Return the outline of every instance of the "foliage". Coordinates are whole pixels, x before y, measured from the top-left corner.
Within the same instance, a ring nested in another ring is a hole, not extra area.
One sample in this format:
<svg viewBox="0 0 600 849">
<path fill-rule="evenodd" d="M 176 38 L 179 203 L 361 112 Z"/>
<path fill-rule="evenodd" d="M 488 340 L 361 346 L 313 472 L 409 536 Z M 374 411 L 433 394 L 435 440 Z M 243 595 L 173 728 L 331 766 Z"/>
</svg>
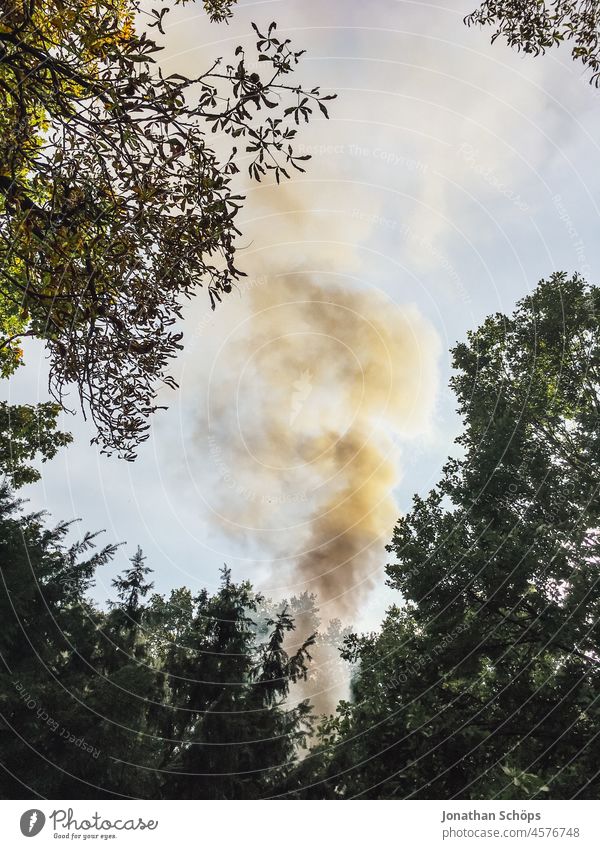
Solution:
<svg viewBox="0 0 600 849">
<path fill-rule="evenodd" d="M 257 638 L 252 615 L 263 602 L 247 583 L 235 584 L 225 569 L 220 589 L 211 597 L 205 590 L 194 596 L 185 588 L 146 599 L 152 585 L 146 580 L 149 570 L 139 549 L 115 584 L 117 597 L 108 610 L 100 610 L 87 596 L 97 568 L 105 566 L 117 553 L 113 545 L 94 553 L 95 537 L 87 534 L 78 544 L 66 546 L 67 523 L 49 531 L 40 515 L 24 515 L 5 486 L 0 491 L 0 562 L 2 571 L 0 652 L 4 662 L 0 671 L 0 752 L 4 770 L 0 777 L 1 798 L 20 798 L 35 793 L 47 798 L 259 798 L 272 795 L 292 771 L 310 728 L 310 707 L 305 701 L 293 707 L 285 704 L 289 684 L 306 675 L 310 638 L 291 657 L 282 647 L 282 635 L 294 627 L 289 616 L 274 616 L 264 643 Z"/>
<path fill-rule="evenodd" d="M 231 8 L 238 0 L 203 0 L 204 9 L 213 22 L 220 22 L 227 21 L 233 14 Z"/>
<path fill-rule="evenodd" d="M 599 536 L 600 424 L 600 289 L 556 273 L 519 304 L 513 316 L 494 315 L 453 350 L 456 374 L 452 381 L 466 428 L 458 440 L 463 456 L 446 463 L 440 483 L 426 498 L 415 496 L 412 510 L 398 522 L 390 548 L 397 560 L 388 566 L 389 585 L 403 593 L 404 605 L 390 609 L 380 633 L 346 640 L 345 657 L 358 664 L 353 684 L 353 699 L 321 728 L 322 745 L 314 752 L 313 792 L 335 796 L 462 798 L 596 797 L 599 790 L 600 653 Z"/>
<path fill-rule="evenodd" d="M 130 560 L 131 566 L 111 582 L 115 589 L 118 601 L 111 603 L 113 607 L 119 607 L 130 621 L 137 621 L 141 612 L 141 601 L 153 587 L 153 583 L 145 581 L 145 576 L 152 571 L 145 563 L 145 557 L 138 546 L 136 553 Z"/>
<path fill-rule="evenodd" d="M 114 546 L 93 554 L 94 536 L 67 547 L 67 524 L 47 531 L 39 515 L 23 516 L 5 486 L 0 493 L 1 634 L 0 743 L 5 770 L 0 789 L 5 799 L 33 792 L 47 797 L 258 798 L 287 795 L 297 798 L 595 798 L 599 790 L 600 654 L 599 533 L 600 289 L 558 273 L 518 304 L 513 316 L 493 315 L 455 349 L 453 386 L 464 421 L 459 458 L 448 460 L 438 485 L 398 522 L 390 548 L 396 559 L 387 567 L 389 584 L 402 594 L 403 604 L 391 607 L 378 633 L 345 636 L 343 658 L 353 665 L 352 697 L 313 731 L 310 704 L 293 702 L 291 685 L 306 680 L 311 652 L 344 637 L 337 624 L 316 640 L 311 635 L 292 653 L 286 646 L 294 625 L 290 614 L 307 616 L 307 627 L 320 627 L 313 597 L 305 595 L 279 607 L 256 594 L 248 583 L 234 584 L 227 569 L 216 594 L 179 588 L 167 596 L 150 593 L 149 569 L 139 549 L 114 584 L 116 599 L 103 611 L 87 598 L 96 570 L 116 555 Z M 312 734 L 312 749 L 299 758 Z"/>
<path fill-rule="evenodd" d="M 464 20 L 469 25 L 493 26 L 495 30 L 492 41 L 502 37 L 510 46 L 531 54 L 538 55 L 565 42 L 571 44 L 572 59 L 580 61 L 591 74 L 590 82 L 596 87 L 600 86 L 600 7 L 596 0 L 521 0 L 485 0 L 482 5 Z"/>
<path fill-rule="evenodd" d="M 306 701 L 286 708 L 285 703 L 289 685 L 305 675 L 310 638 L 290 657 L 282 646 L 282 634 L 292 626 L 289 618 L 279 615 L 269 623 L 272 629 L 265 643 L 256 643 L 252 616 L 261 600 L 246 582 L 237 586 L 231 582 L 229 572 L 224 571 L 221 591 L 210 599 L 205 593 L 197 599 L 193 617 L 181 641 L 171 647 L 168 655 L 169 687 L 176 710 L 166 715 L 162 733 L 164 737 L 181 741 L 180 745 L 171 748 L 165 761 L 165 782 L 163 791 L 167 798 L 259 798 L 273 794 L 292 769 L 298 749 L 304 747 L 310 726 L 310 707 Z"/>
<path fill-rule="evenodd" d="M 236 216 L 244 200 L 232 183 L 244 159 L 254 180 L 272 173 L 278 182 L 309 157 L 294 155 L 295 126 L 309 119 L 315 106 L 326 116 L 325 96 L 285 82 L 301 58 L 288 39 L 279 39 L 274 22 L 264 34 L 255 26 L 258 72 L 249 70 L 245 50 L 238 46 L 231 64 L 217 60 L 197 77 L 163 73 L 157 59 L 161 46 L 146 34 L 136 32 L 135 20 L 145 14 L 139 0 L 102 0 L 97 4 L 78 0 L 8 1 L 0 26 L 0 370 L 7 375 L 19 364 L 21 337 L 34 336 L 46 341 L 50 354 L 52 393 L 62 403 L 67 385 L 76 384 L 83 408 L 91 413 L 102 448 L 133 459 L 137 445 L 147 437 L 148 417 L 155 409 L 158 385 L 176 386 L 167 366 L 181 348 L 182 304 L 206 284 L 212 308 L 243 273 L 235 265 Z M 231 0 L 206 0 L 204 7 L 214 22 L 228 19 Z M 208 143 L 207 132 L 231 139 L 233 145 L 222 160 Z M 162 34 L 167 5 L 149 12 L 148 28 Z"/>
<path fill-rule="evenodd" d="M 37 481 L 40 477 L 39 471 L 27 463 L 39 455 L 43 462 L 54 457 L 58 450 L 72 441 L 71 435 L 57 430 L 56 425 L 60 409 L 58 405 L 53 403 L 40 403 L 36 405 L 10 405 L 6 402 L 0 402 L 0 472 L 7 476 L 13 487 L 17 488 L 23 485 Z"/>
</svg>

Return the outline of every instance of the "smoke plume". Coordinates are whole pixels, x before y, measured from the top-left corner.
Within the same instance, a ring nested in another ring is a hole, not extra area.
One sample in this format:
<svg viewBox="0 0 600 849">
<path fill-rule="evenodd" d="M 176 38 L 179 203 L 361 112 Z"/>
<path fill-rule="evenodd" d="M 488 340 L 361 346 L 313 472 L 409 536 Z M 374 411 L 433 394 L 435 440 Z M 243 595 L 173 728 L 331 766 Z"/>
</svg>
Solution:
<svg viewBox="0 0 600 849">
<path fill-rule="evenodd" d="M 253 223 L 258 233 L 269 234 L 272 244 L 246 253 L 243 267 L 251 273 L 240 285 L 240 297 L 221 306 L 221 337 L 211 353 L 207 377 L 206 417 L 196 432 L 210 458 L 212 480 L 206 500 L 221 528 L 263 566 L 267 594 L 285 596 L 316 593 L 323 621 L 338 617 L 348 624 L 362 607 L 384 562 L 385 548 L 398 515 L 393 491 L 400 481 L 403 444 L 427 428 L 435 393 L 438 342 L 436 334 L 414 306 L 400 305 L 360 280 L 360 258 L 341 232 L 335 233 L 326 213 L 310 213 L 294 204 L 285 192 L 270 196 L 265 215 Z M 329 239 L 315 239 L 319 226 Z M 306 637 L 301 621 L 296 639 Z"/>
</svg>

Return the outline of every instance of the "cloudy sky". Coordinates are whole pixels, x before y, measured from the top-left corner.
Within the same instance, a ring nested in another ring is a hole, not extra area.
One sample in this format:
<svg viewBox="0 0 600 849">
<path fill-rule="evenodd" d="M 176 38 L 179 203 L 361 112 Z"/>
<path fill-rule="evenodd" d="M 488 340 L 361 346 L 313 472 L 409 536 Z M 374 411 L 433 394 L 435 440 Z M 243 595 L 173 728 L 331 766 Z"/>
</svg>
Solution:
<svg viewBox="0 0 600 849">
<path fill-rule="evenodd" d="M 317 119 L 302 131 L 298 146 L 314 156 L 305 173 L 278 193 L 264 186 L 247 186 L 239 260 L 250 276 L 224 306 L 211 315 L 203 291 L 186 313 L 188 348 L 173 370 L 182 383 L 179 393 L 163 393 L 170 410 L 155 417 L 151 435 L 134 465 L 103 456 L 88 444 L 93 432 L 78 414 L 61 422 L 76 435 L 73 445 L 43 467 L 43 481 L 24 492 L 35 509 L 46 508 L 55 518 L 81 517 L 84 528 L 106 530 L 107 540 L 126 541 L 115 568 L 140 544 L 155 572 L 156 589 L 214 587 L 223 562 L 272 593 L 314 588 L 284 562 L 286 546 L 293 562 L 306 553 L 307 528 L 321 517 L 331 493 L 351 489 L 349 505 L 361 508 L 351 481 L 333 478 L 332 491 L 322 487 L 321 470 L 306 452 L 322 429 L 347 434 L 350 421 L 376 445 L 377 468 L 393 468 L 393 475 L 375 476 L 383 488 L 377 520 L 368 520 L 365 567 L 355 580 L 365 583 L 351 613 L 357 626 L 373 627 L 392 596 L 383 588 L 386 540 L 392 517 L 408 507 L 413 492 L 424 493 L 434 484 L 460 426 L 447 385 L 451 370 L 448 349 L 492 311 L 511 312 L 515 302 L 554 270 L 578 271 L 595 283 L 600 260 L 597 232 L 600 171 L 598 164 L 600 97 L 565 52 L 533 60 L 489 43 L 489 33 L 466 29 L 461 21 L 471 4 L 346 0 L 271 0 L 240 4 L 230 26 L 211 25 L 193 3 L 167 17 L 166 68 L 195 73 L 219 55 L 231 56 L 239 42 L 252 49 L 250 22 L 278 21 L 280 31 L 306 50 L 297 80 L 338 93 L 329 121 Z M 380 366 L 399 403 L 392 411 L 375 391 L 375 406 L 352 406 L 357 381 L 345 357 L 354 357 L 369 389 L 381 356 L 357 319 L 345 324 L 339 317 L 350 309 L 390 341 L 397 364 Z M 13 402 L 47 398 L 44 352 L 33 344 L 27 348 L 27 365 L 12 382 L 8 394 Z M 333 303 L 338 332 L 329 321 L 329 305 L 318 313 L 297 305 L 305 291 L 311 303 Z M 114 569 L 99 575 L 96 596 L 106 599 Z M 280 417 L 265 413 L 273 402 L 290 405 Z M 257 352 L 272 344 L 268 358 L 256 360 Z M 287 441 L 279 438 L 286 422 L 291 435 Z M 300 456 L 302 487 L 295 476 Z M 330 350 L 314 339 L 329 339 Z"/>
</svg>

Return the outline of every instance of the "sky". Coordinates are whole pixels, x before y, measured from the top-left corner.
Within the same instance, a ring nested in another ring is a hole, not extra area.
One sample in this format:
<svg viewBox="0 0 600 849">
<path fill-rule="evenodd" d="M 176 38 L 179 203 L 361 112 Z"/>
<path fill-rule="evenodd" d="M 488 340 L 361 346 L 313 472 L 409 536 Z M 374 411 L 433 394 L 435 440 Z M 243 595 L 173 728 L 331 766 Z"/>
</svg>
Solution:
<svg viewBox="0 0 600 849">
<path fill-rule="evenodd" d="M 64 415 L 60 425 L 74 434 L 74 443 L 42 468 L 42 481 L 22 491 L 33 509 L 46 509 L 54 519 L 81 518 L 81 529 L 104 529 L 106 541 L 125 541 L 113 566 L 98 574 L 94 595 L 102 601 L 110 596 L 110 580 L 140 544 L 152 567 L 157 591 L 179 586 L 216 588 L 219 569 L 226 561 L 236 578 L 249 578 L 270 595 L 304 589 L 302 569 L 285 564 L 284 546 L 298 559 L 312 521 L 323 517 L 323 500 L 302 502 L 302 494 L 321 470 L 300 451 L 304 487 L 295 501 L 289 496 L 298 441 L 275 441 L 286 419 L 293 436 L 297 413 L 309 395 L 316 406 L 301 420 L 304 451 L 323 425 L 342 431 L 356 384 L 352 372 L 336 372 L 353 355 L 365 374 L 378 374 L 376 345 L 363 336 L 362 324 L 340 322 L 341 310 L 351 310 L 390 338 L 408 340 L 388 378 L 394 392 L 408 400 L 392 412 L 376 392 L 375 408 L 363 405 L 351 425 L 375 441 L 383 464 L 393 470 L 389 491 L 383 483 L 380 519 L 359 579 L 363 584 L 347 614 L 358 629 L 375 628 L 387 604 L 399 598 L 384 586 L 385 546 L 395 516 L 409 509 L 413 492 L 424 494 L 435 484 L 461 426 L 447 382 L 451 374 L 450 348 L 493 311 L 511 312 L 516 302 L 555 270 L 576 271 L 596 283 L 600 260 L 598 225 L 600 96 L 564 50 L 534 60 L 489 42 L 490 32 L 465 28 L 461 18 L 473 9 L 469 3 L 451 3 L 272 0 L 238 4 L 231 25 L 210 25 L 198 4 L 189 4 L 167 16 L 164 68 L 194 74 L 218 56 L 232 57 L 237 44 L 252 47 L 251 20 L 263 26 L 276 19 L 280 32 L 306 51 L 296 80 L 337 94 L 327 122 L 319 116 L 298 134 L 298 151 L 313 154 L 305 172 L 283 188 L 245 184 L 247 200 L 238 222 L 243 233 L 237 262 L 249 277 L 214 314 L 203 290 L 185 312 L 186 349 L 173 369 L 181 390 L 160 392 L 170 409 L 153 417 L 151 435 L 134 464 L 103 456 L 89 442 L 94 432 L 81 415 Z M 3 390 L 12 403 L 47 399 L 47 369 L 42 347 L 33 342 L 26 347 L 26 364 Z M 317 314 L 297 305 L 308 290 L 313 303 L 332 298 L 340 333 L 325 326 L 329 305 Z M 265 413 L 288 392 L 291 408 L 280 421 Z M 261 453 L 255 478 L 251 462 L 267 446 L 277 445 L 277 470 Z M 263 372 L 255 364 L 256 351 L 275 343 Z M 233 492 L 229 476 L 234 467 L 247 491 Z M 248 479 L 267 487 L 249 499 Z M 333 344 L 330 350 L 314 341 L 319 332 Z"/>
</svg>

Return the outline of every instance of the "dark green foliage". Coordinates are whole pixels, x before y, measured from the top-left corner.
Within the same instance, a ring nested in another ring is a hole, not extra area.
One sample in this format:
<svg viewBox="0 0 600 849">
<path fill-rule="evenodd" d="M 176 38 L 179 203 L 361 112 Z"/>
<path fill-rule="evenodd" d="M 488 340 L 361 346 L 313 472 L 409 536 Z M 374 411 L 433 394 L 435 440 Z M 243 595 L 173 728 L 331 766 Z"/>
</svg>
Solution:
<svg viewBox="0 0 600 849">
<path fill-rule="evenodd" d="M 233 14 L 231 7 L 234 6 L 237 0 L 204 0 L 203 4 L 205 10 L 213 22 L 218 22 L 227 21 Z"/>
<path fill-rule="evenodd" d="M 495 314 L 453 351 L 456 374 L 452 381 L 465 424 L 461 459 L 448 461 L 439 484 L 426 498 L 415 497 L 412 511 L 398 522 L 390 548 L 397 560 L 388 566 L 389 584 L 400 591 L 406 603 L 389 611 L 380 634 L 346 640 L 346 657 L 357 664 L 352 705 L 343 705 L 322 730 L 319 792 L 345 796 L 443 798 L 596 797 L 599 791 L 600 719 L 599 481 L 600 290 L 557 273 L 521 302 L 512 318 Z"/>
<path fill-rule="evenodd" d="M 309 121 L 315 110 L 327 115 L 326 101 L 333 97 L 288 81 L 303 55 L 270 24 L 264 34 L 257 28 L 251 56 L 239 45 L 228 62 L 218 59 L 192 77 L 163 73 L 160 63 L 164 19 L 172 6 L 160 4 L 150 10 L 138 0 L 107 0 L 82 4 L 80 0 L 9 0 L 3 4 L 0 34 L 0 374 L 11 374 L 21 360 L 20 338 L 31 336 L 45 340 L 49 355 L 51 392 L 60 404 L 71 385 L 75 385 L 83 408 L 93 420 L 101 448 L 133 460 L 138 445 L 148 437 L 148 418 L 157 408 L 158 385 L 177 386 L 168 369 L 182 347 L 182 305 L 204 286 L 213 310 L 244 273 L 237 266 L 237 215 L 244 201 L 233 182 L 241 167 L 258 180 L 270 174 L 278 182 L 303 166 L 308 156 L 295 154 L 297 124 Z M 228 19 L 233 0 L 205 0 L 204 7 L 214 22 Z M 216 133 L 230 138 L 218 156 L 210 144 Z M 137 29 L 142 20 L 147 22 L 148 33 Z"/>
<path fill-rule="evenodd" d="M 64 544 L 70 526 L 62 524 L 51 530 L 45 527 L 39 515 L 22 515 L 5 485 L 0 490 L 0 609 L 2 624 L 0 636 L 0 722 L 0 743 L 1 759 L 5 772 L 0 779 L 0 797 L 5 798 L 23 797 L 35 792 L 45 795 L 93 795 L 97 759 L 82 749 L 81 735 L 85 733 L 85 745 L 94 743 L 88 732 L 95 726 L 95 718 L 79 700 L 86 692 L 98 641 L 95 626 L 95 612 L 85 598 L 96 568 L 105 564 L 116 551 L 110 546 L 93 553 L 94 537 L 86 534 L 81 541 L 71 546 Z M 76 769 L 82 783 L 73 782 L 68 773 Z"/>
<path fill-rule="evenodd" d="M 296 749 L 304 744 L 310 724 L 310 710 L 306 701 L 288 709 L 283 705 L 290 683 L 304 676 L 310 639 L 291 658 L 281 647 L 282 634 L 292 626 L 288 617 L 279 616 L 270 622 L 270 634 L 263 645 L 256 640 L 253 616 L 263 598 L 253 593 L 249 583 L 234 584 L 225 569 L 221 590 L 213 598 L 202 592 L 193 602 L 191 619 L 173 644 L 166 646 L 167 685 L 173 709 L 162 714 L 164 737 L 182 742 L 168 750 L 164 763 L 164 794 L 170 798 L 258 798 L 274 794 L 293 765 Z M 158 605 L 163 609 L 163 599 L 157 599 Z"/>
<path fill-rule="evenodd" d="M 61 408 L 55 403 L 41 403 L 34 405 L 11 405 L 5 402 L 0 402 L 0 473 L 8 477 L 12 486 L 16 488 L 37 481 L 40 477 L 39 471 L 28 463 L 38 457 L 44 462 L 54 457 L 60 447 L 64 447 L 72 441 L 72 435 L 56 430 L 56 421 Z"/>
<path fill-rule="evenodd" d="M 591 73 L 590 82 L 598 88 L 600 84 L 600 5 L 595 0 L 500 0 L 485 0 L 479 8 L 465 19 L 468 25 L 492 26 L 495 30 L 492 41 L 500 37 L 517 50 L 536 55 L 543 54 L 546 50 L 566 43 L 570 44 L 573 59 L 581 62 Z"/>
<path fill-rule="evenodd" d="M 144 577 L 153 570 L 145 565 L 145 558 L 139 546 L 136 553 L 131 559 L 131 567 L 125 570 L 123 574 L 113 580 L 112 584 L 116 591 L 118 602 L 110 602 L 111 606 L 120 609 L 131 623 L 138 622 L 142 612 L 141 601 L 153 587 L 153 583 L 147 582 Z"/>
<path fill-rule="evenodd" d="M 6 772 L 0 780 L 0 796 L 17 798 L 36 793 L 47 797 L 238 798 L 596 798 L 600 789 L 600 573 L 600 449 L 600 289 L 558 273 L 518 304 L 513 316 L 493 315 L 455 349 L 453 386 L 464 423 L 459 458 L 448 460 L 438 486 L 425 497 L 416 496 L 411 511 L 398 522 L 389 550 L 396 556 L 387 569 L 389 584 L 402 594 L 376 634 L 347 636 L 336 622 L 314 640 L 320 624 L 314 598 L 307 594 L 276 606 L 254 592 L 248 583 L 235 584 L 226 568 L 216 594 L 177 589 L 167 597 L 150 593 L 149 569 L 139 549 L 114 584 L 116 599 L 104 612 L 86 598 L 96 569 L 115 556 L 114 546 L 95 553 L 93 535 L 67 547 L 68 525 L 47 531 L 39 516 L 23 516 L 5 486 L 0 495 L 1 636 L 0 751 Z M 298 758 L 312 732 L 311 707 L 305 700 L 295 704 L 293 684 L 306 680 L 313 643 L 319 652 L 344 640 L 343 660 L 353 665 L 352 699 L 322 721 L 303 760 Z"/>
<path fill-rule="evenodd" d="M 269 622 L 266 642 L 258 640 L 252 616 L 262 602 L 247 583 L 235 584 L 225 569 L 220 590 L 212 597 L 203 591 L 195 598 L 185 588 L 144 601 L 151 587 L 142 552 L 138 549 L 124 573 L 114 581 L 117 599 L 105 613 L 85 598 L 96 571 L 116 554 L 113 546 L 93 554 L 94 536 L 86 535 L 80 543 L 66 547 L 67 524 L 47 531 L 38 515 L 23 515 L 5 487 L 0 491 L 0 612 L 3 624 L 0 647 L 3 663 L 0 673 L 0 757 L 4 770 L 0 777 L 0 797 L 21 798 L 36 794 L 50 798 L 95 798 L 127 796 L 145 798 L 258 798 L 274 795 L 293 769 L 310 727 L 310 707 L 305 701 L 293 707 L 284 704 L 290 684 L 305 676 L 310 638 L 291 657 L 283 648 L 283 637 L 294 625 L 284 613 Z"/>
</svg>

